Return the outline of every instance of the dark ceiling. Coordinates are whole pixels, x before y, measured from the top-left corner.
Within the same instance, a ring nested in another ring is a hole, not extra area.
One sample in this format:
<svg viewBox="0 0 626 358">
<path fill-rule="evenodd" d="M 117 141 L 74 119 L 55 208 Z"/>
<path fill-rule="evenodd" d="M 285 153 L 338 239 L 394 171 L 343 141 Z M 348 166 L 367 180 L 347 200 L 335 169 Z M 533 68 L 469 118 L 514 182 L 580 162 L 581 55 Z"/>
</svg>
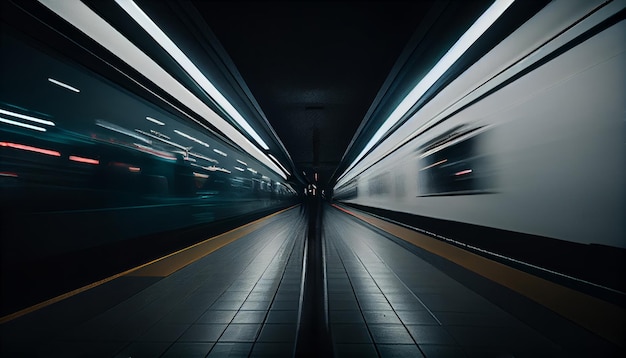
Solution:
<svg viewBox="0 0 626 358">
<path fill-rule="evenodd" d="M 197 12 L 211 34 L 208 38 L 218 41 L 225 53 L 224 60 L 237 70 L 240 84 L 253 98 L 264 116 L 253 125 L 257 128 L 265 126 L 265 135 L 277 137 L 274 148 L 285 149 L 280 158 L 291 158 L 290 169 L 300 181 L 313 181 L 316 172 L 322 186 L 331 185 L 364 145 L 392 108 L 419 78 L 452 44 L 492 1 L 467 1 L 303 2 L 220 2 L 193 0 L 186 3 L 187 8 Z"/>
</svg>

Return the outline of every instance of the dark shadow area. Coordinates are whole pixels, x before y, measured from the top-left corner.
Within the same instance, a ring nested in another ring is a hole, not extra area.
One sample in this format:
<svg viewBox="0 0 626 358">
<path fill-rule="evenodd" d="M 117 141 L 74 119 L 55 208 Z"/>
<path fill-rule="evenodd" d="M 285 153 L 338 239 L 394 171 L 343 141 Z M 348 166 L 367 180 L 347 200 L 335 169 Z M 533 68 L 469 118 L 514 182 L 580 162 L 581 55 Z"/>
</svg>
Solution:
<svg viewBox="0 0 626 358">
<path fill-rule="evenodd" d="M 325 287 L 322 236 L 321 232 L 322 224 L 322 213 L 323 207 L 321 197 L 310 195 L 304 198 L 303 210 L 308 219 L 308 226 L 306 250 L 306 271 L 301 318 L 295 354 L 296 357 L 329 357 L 333 356 L 331 337 L 328 328 L 328 316 L 325 305 Z"/>
<path fill-rule="evenodd" d="M 254 212 L 181 229 L 165 231 L 110 243 L 77 251 L 72 251 L 45 257 L 36 260 L 16 262 L 7 257 L 2 258 L 0 316 L 4 316 L 46 300 L 130 269 L 214 236 L 261 218 L 284 208 L 280 206 L 258 210 Z"/>
</svg>

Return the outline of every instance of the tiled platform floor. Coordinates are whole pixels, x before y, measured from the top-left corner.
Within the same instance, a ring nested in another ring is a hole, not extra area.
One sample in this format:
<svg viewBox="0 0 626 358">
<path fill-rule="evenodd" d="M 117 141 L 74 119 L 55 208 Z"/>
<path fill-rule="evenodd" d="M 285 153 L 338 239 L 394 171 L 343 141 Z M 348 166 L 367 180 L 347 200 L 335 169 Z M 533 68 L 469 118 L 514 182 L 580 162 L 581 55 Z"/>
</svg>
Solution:
<svg viewBox="0 0 626 358">
<path fill-rule="evenodd" d="M 294 350 L 301 286 L 303 244 L 306 232 L 306 220 L 296 208 L 272 219 L 271 223 L 167 277 L 123 277 L 54 305 L 2 325 L 2 357 L 136 357 L 291 356 Z"/>
<path fill-rule="evenodd" d="M 336 357 L 546 357 L 565 356 L 565 352 L 558 346 L 498 307 L 400 246 L 345 215 L 327 211 L 323 221 L 327 250 L 327 268 L 330 324 Z"/>
<path fill-rule="evenodd" d="M 293 357 L 297 343 L 303 258 L 307 221 L 300 209 L 292 209 L 269 219 L 268 224 L 166 277 L 125 276 L 2 325 L 1 357 Z M 325 206 L 322 231 L 325 250 L 329 327 L 334 357 L 572 357 L 572 347 L 563 347 L 474 291 L 380 232 L 342 212 Z"/>
</svg>

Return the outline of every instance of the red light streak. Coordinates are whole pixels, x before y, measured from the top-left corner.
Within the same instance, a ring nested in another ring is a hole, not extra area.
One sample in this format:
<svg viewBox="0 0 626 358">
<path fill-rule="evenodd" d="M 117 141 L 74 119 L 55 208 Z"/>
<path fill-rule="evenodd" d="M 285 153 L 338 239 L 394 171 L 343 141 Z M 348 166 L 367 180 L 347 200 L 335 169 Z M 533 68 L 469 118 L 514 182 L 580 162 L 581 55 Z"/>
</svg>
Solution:
<svg viewBox="0 0 626 358">
<path fill-rule="evenodd" d="M 13 148 L 15 149 L 19 149 L 27 151 L 30 151 L 38 153 L 43 154 L 60 157 L 61 155 L 59 152 L 51 150 L 34 147 L 15 143 L 5 142 L 0 142 L 0 146 Z"/>
<path fill-rule="evenodd" d="M 76 156 L 69 156 L 69 159 L 73 161 L 90 164 L 94 164 L 95 165 L 99 164 L 99 160 L 87 158 Z"/>
<path fill-rule="evenodd" d="M 455 173 L 455 176 L 458 176 L 471 173 L 473 171 L 470 169 L 466 170 L 465 170 Z"/>
</svg>

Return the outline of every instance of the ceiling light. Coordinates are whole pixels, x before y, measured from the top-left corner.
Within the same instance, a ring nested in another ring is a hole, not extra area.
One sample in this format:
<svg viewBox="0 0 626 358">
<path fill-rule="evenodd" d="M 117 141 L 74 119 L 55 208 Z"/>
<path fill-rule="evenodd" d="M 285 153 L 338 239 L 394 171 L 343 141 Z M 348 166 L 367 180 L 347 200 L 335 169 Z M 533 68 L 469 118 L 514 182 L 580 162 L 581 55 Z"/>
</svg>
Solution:
<svg viewBox="0 0 626 358">
<path fill-rule="evenodd" d="M 131 0 L 116 0 L 116 3 L 125 11 L 165 50 L 180 64 L 183 68 L 207 93 L 211 98 L 217 102 L 219 106 L 245 130 L 263 149 L 268 150 L 269 148 L 263 140 L 242 116 L 202 73 L 195 65 L 161 29 Z"/>
</svg>

